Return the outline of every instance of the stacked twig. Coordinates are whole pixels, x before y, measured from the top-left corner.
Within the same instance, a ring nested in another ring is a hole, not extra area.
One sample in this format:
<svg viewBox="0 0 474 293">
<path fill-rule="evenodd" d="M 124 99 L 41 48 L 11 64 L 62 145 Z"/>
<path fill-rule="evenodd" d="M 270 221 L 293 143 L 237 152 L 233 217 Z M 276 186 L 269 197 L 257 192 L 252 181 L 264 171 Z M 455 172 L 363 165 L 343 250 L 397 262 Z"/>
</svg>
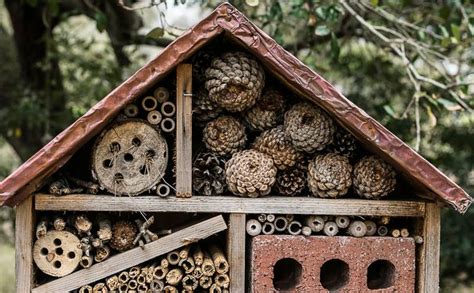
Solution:
<svg viewBox="0 0 474 293">
<path fill-rule="evenodd" d="M 192 292 L 201 290 L 207 292 L 229 292 L 230 279 L 228 274 L 229 270 L 229 265 L 223 252 L 219 246 L 213 243 L 206 242 L 204 247 L 200 244 L 189 245 L 177 250 L 172 251 L 142 266 L 136 266 L 112 276 L 98 283 L 84 286 L 79 289 L 79 292 L 169 292 Z M 98 288 L 103 291 L 95 291 Z"/>
</svg>

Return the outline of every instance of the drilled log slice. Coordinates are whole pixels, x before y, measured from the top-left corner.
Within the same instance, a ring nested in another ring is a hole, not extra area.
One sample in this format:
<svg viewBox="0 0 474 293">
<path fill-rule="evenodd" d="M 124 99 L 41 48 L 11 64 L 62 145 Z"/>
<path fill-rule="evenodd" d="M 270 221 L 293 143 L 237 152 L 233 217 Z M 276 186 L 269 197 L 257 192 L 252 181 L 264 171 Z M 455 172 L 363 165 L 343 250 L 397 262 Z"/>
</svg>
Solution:
<svg viewBox="0 0 474 293">
<path fill-rule="evenodd" d="M 33 250 L 33 257 L 38 268 L 46 274 L 56 277 L 63 277 L 73 272 L 78 266 L 83 253 L 80 248 L 80 240 L 73 234 L 66 231 L 48 231 L 46 235 L 35 242 Z"/>
<path fill-rule="evenodd" d="M 102 133 L 96 142 L 92 154 L 92 167 L 94 175 L 102 186 L 115 195 L 137 195 L 150 189 L 158 183 L 165 173 L 168 159 L 168 147 L 166 141 L 157 129 L 144 122 L 136 120 L 128 120 L 114 125 L 110 128 Z"/>
</svg>

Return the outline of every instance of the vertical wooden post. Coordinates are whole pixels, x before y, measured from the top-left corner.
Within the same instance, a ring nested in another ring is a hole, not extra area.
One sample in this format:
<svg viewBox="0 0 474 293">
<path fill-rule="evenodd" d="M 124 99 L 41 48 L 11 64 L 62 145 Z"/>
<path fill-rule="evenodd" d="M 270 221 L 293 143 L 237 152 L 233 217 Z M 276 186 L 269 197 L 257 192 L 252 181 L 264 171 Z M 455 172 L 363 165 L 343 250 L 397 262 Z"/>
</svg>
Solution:
<svg viewBox="0 0 474 293">
<path fill-rule="evenodd" d="M 230 214 L 229 219 L 227 243 L 227 254 L 230 267 L 230 293 L 236 293 L 245 292 L 245 239 L 246 233 L 245 229 L 246 223 L 246 219 L 245 214 Z"/>
<path fill-rule="evenodd" d="M 180 64 L 177 68 L 177 99 L 177 109 L 176 146 L 176 197 L 192 197 L 192 95 L 192 64 Z"/>
<path fill-rule="evenodd" d="M 31 292 L 33 285 L 33 263 L 32 252 L 34 228 L 34 220 L 33 195 L 30 195 L 16 207 L 15 240 L 15 244 L 16 248 L 15 252 L 16 272 L 16 292 L 22 293 Z"/>
<path fill-rule="evenodd" d="M 426 203 L 425 215 L 423 223 L 423 236 L 424 240 L 420 252 L 418 260 L 418 292 L 423 293 L 439 292 L 439 268 L 440 246 L 440 209 L 436 203 Z"/>
</svg>

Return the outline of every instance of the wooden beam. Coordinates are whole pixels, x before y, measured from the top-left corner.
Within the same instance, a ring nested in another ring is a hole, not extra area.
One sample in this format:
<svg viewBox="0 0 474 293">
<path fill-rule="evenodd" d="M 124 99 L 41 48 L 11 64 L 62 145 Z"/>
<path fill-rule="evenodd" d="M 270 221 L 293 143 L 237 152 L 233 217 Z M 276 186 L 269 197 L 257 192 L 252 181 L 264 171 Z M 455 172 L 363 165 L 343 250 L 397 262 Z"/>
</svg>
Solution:
<svg viewBox="0 0 474 293">
<path fill-rule="evenodd" d="M 227 239 L 227 255 L 230 267 L 230 292 L 233 293 L 245 292 L 245 260 L 246 256 L 245 253 L 246 219 L 245 214 L 230 214 L 229 219 Z"/>
<path fill-rule="evenodd" d="M 174 197 L 162 198 L 155 196 L 117 197 L 109 195 L 94 195 L 78 194 L 58 197 L 58 196 L 37 193 L 35 203 L 36 210 L 47 210 L 96 211 L 134 211 L 163 212 L 240 213 L 264 213 L 287 214 L 351 215 L 393 216 L 414 217 L 421 217 L 425 215 L 425 203 L 421 201 L 399 201 L 352 199 L 326 199 L 306 197 L 293 197 L 271 196 L 259 198 L 244 198 L 233 196 L 195 196 L 191 198 L 178 198 Z"/>
<path fill-rule="evenodd" d="M 192 64 L 180 64 L 177 68 L 177 90 L 176 95 L 177 105 L 177 113 L 176 117 L 177 121 L 176 132 L 176 193 L 177 197 L 192 197 L 192 95 Z"/>
<path fill-rule="evenodd" d="M 436 203 L 426 203 L 426 208 L 423 227 L 423 235 L 424 239 L 418 260 L 418 292 L 423 293 L 434 293 L 439 292 L 439 269 L 440 247 L 440 209 Z"/>
<path fill-rule="evenodd" d="M 33 285 L 33 261 L 32 252 L 35 218 L 34 220 L 33 197 L 31 194 L 21 202 L 16 208 L 15 233 L 15 258 L 16 266 L 15 264 L 16 276 L 16 292 L 22 293 L 31 292 Z"/>
<path fill-rule="evenodd" d="M 102 279 L 106 277 L 164 254 L 170 251 L 200 240 L 227 229 L 226 223 L 221 215 L 219 215 L 183 229 L 145 245 L 143 249 L 138 247 L 116 255 L 103 262 L 98 263 L 87 269 L 83 269 L 64 277 L 50 282 L 33 289 L 32 293 L 53 292 L 67 292 Z"/>
</svg>

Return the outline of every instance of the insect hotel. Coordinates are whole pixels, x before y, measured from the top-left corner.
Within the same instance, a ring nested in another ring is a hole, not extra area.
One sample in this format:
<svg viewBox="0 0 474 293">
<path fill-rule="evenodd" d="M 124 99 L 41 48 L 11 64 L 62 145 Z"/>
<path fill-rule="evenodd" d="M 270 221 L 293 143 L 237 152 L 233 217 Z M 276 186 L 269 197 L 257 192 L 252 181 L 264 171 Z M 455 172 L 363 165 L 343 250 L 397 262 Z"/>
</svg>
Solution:
<svg viewBox="0 0 474 293">
<path fill-rule="evenodd" d="M 295 292 L 438 292 L 440 232 L 440 208 L 447 205 L 464 214 L 473 200 L 463 190 L 389 131 L 348 100 L 330 84 L 291 55 L 229 4 L 222 4 L 212 14 L 185 33 L 32 157 L 0 184 L 1 204 L 16 208 L 16 272 L 17 292 Z"/>
</svg>

